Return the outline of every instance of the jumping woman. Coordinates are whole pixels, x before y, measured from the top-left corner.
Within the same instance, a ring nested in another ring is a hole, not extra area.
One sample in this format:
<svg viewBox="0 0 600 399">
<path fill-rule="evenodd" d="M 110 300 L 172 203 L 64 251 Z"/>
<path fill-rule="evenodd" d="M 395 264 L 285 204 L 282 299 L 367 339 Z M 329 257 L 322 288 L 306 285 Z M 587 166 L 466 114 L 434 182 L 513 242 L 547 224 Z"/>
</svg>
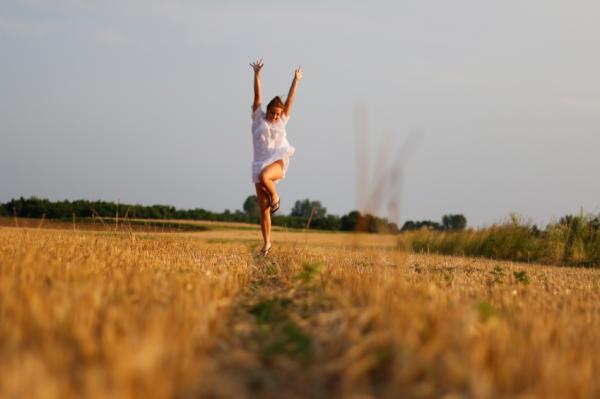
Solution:
<svg viewBox="0 0 600 399">
<path fill-rule="evenodd" d="M 260 221 L 262 234 L 264 242 L 261 252 L 263 256 L 267 255 L 271 247 L 271 213 L 275 213 L 280 207 L 280 198 L 276 190 L 274 183 L 284 178 L 289 165 L 289 158 L 294 154 L 295 150 L 288 142 L 285 127 L 288 121 L 292 104 L 294 100 L 297 85 L 303 76 L 301 68 L 296 69 L 285 104 L 278 95 L 267 104 L 266 113 L 261 109 L 262 102 L 260 72 L 264 64 L 261 59 L 250 64 L 254 71 L 254 99 L 252 107 L 252 135 L 254 155 L 252 166 L 252 179 L 255 187 L 260 209 Z"/>
</svg>

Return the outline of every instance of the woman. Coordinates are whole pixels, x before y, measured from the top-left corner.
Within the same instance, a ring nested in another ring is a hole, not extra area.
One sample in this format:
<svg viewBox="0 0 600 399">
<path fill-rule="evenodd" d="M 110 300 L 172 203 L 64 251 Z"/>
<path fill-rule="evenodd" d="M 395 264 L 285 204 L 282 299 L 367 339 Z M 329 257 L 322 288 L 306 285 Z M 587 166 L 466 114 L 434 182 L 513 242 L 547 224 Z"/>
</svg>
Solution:
<svg viewBox="0 0 600 399">
<path fill-rule="evenodd" d="M 254 154 L 252 166 L 252 178 L 257 194 L 260 210 L 260 222 L 264 244 L 261 251 L 262 255 L 266 256 L 271 248 L 271 222 L 270 213 L 276 212 L 280 207 L 280 199 L 274 183 L 284 178 L 289 164 L 289 159 L 294 153 L 295 149 L 288 142 L 285 127 L 289 118 L 291 106 L 294 100 L 297 85 L 303 76 L 301 68 L 296 69 L 294 77 L 285 104 L 278 95 L 272 99 L 267 106 L 266 113 L 262 111 L 261 106 L 262 101 L 261 90 L 260 72 L 264 64 L 261 59 L 250 64 L 254 71 L 254 99 L 252 107 L 252 134 Z"/>
</svg>

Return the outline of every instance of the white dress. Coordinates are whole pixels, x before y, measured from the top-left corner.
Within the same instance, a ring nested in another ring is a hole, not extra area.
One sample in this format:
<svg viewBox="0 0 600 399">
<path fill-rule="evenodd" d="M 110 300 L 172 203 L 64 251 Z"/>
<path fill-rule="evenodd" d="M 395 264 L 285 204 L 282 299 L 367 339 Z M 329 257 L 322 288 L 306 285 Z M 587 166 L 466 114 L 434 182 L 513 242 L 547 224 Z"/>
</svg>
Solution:
<svg viewBox="0 0 600 399">
<path fill-rule="evenodd" d="M 281 178 L 284 179 L 289 163 L 289 158 L 293 155 L 295 151 L 294 147 L 289 144 L 285 127 L 289 119 L 283 113 L 276 123 L 271 123 L 266 120 L 266 115 L 259 106 L 252 114 L 252 135 L 254 155 L 252 165 L 252 181 L 258 184 L 261 171 L 267 166 L 279 160 L 283 160 L 283 174 Z"/>
</svg>

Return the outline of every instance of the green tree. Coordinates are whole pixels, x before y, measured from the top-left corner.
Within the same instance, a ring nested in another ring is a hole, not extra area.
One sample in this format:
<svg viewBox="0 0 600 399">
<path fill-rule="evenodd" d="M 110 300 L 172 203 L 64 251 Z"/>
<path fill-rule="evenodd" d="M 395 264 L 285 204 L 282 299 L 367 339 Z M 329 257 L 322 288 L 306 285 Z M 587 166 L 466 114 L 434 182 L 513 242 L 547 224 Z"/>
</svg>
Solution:
<svg viewBox="0 0 600 399">
<path fill-rule="evenodd" d="M 401 231 L 410 231 L 415 230 L 417 229 L 416 224 L 416 223 L 411 220 L 407 220 L 403 225 L 401 229 Z"/>
<path fill-rule="evenodd" d="M 259 215 L 259 206 L 258 199 L 256 195 L 250 195 L 252 196 L 248 196 L 243 205 L 243 209 L 246 214 L 250 217 L 253 218 L 257 218 Z"/>
<path fill-rule="evenodd" d="M 321 201 L 312 201 L 308 199 L 302 200 L 297 200 L 291 212 L 291 216 L 295 216 L 299 217 L 308 218 L 311 214 L 313 207 L 315 210 L 313 215 L 313 219 L 320 218 L 324 218 L 326 215 L 326 208 L 322 206 Z"/>
<path fill-rule="evenodd" d="M 465 216 L 461 214 L 447 214 L 442 217 L 442 223 L 445 230 L 462 230 L 466 228 L 467 224 L 467 220 Z"/>
<path fill-rule="evenodd" d="M 443 230 L 445 226 L 443 226 L 437 222 L 431 221 L 430 220 L 416 221 L 408 220 L 410 221 L 405 222 L 400 231 L 422 230 L 420 229 L 435 230 Z"/>
<path fill-rule="evenodd" d="M 360 212 L 356 210 L 354 210 L 347 214 L 348 215 L 343 215 L 341 218 L 341 225 L 340 229 L 344 231 L 353 231 L 356 227 L 357 223 L 361 216 Z"/>
<path fill-rule="evenodd" d="M 341 225 L 341 221 L 340 217 L 333 215 L 328 215 L 323 218 L 317 218 L 313 220 L 311 224 L 311 228 L 319 229 L 324 230 L 340 230 Z"/>
</svg>

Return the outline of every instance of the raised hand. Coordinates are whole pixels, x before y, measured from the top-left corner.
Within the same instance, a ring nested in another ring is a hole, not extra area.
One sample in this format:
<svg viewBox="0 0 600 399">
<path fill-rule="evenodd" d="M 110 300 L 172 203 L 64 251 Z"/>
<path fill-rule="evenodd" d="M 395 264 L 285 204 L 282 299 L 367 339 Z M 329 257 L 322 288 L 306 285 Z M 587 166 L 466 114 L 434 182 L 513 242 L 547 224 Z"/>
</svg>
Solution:
<svg viewBox="0 0 600 399">
<path fill-rule="evenodd" d="M 289 117 L 290 112 L 292 104 L 293 104 L 297 85 L 302 78 L 302 68 L 298 67 L 295 71 L 294 78 L 292 81 L 289 91 L 288 96 L 285 103 L 283 112 L 286 117 Z"/>
<path fill-rule="evenodd" d="M 256 75 L 257 74 L 258 74 L 264 65 L 262 59 L 260 59 L 252 63 L 250 63 L 250 65 L 253 69 Z"/>
</svg>

